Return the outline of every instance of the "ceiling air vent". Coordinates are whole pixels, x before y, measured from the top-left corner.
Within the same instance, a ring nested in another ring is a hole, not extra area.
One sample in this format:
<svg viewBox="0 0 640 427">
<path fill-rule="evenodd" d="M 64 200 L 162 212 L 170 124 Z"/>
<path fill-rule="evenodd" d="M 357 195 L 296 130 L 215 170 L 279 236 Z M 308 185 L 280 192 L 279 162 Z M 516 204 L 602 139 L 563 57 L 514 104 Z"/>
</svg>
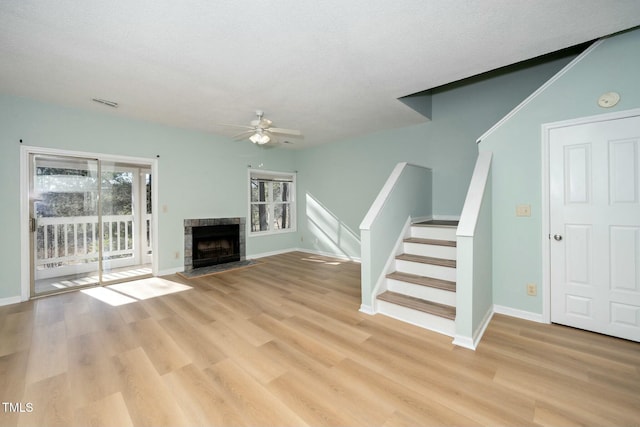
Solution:
<svg viewBox="0 0 640 427">
<path fill-rule="evenodd" d="M 118 107 L 118 103 L 113 101 L 106 100 L 98 98 L 92 98 L 93 101 L 113 108 L 117 108 Z"/>
</svg>

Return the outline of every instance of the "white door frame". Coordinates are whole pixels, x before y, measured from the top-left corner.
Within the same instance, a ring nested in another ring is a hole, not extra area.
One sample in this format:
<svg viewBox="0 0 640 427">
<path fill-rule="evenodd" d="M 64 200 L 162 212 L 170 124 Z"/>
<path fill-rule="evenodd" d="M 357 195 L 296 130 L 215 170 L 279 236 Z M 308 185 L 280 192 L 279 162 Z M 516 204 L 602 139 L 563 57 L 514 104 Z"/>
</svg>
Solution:
<svg viewBox="0 0 640 427">
<path fill-rule="evenodd" d="M 551 271 L 550 248 L 551 243 L 550 216 L 550 157 L 549 152 L 550 136 L 551 130 L 559 128 L 620 119 L 637 116 L 640 116 L 640 108 L 614 112 L 549 123 L 545 123 L 541 125 L 542 160 L 541 159 L 542 171 L 542 198 L 541 202 L 542 212 L 542 232 L 541 236 L 542 242 L 542 296 L 543 307 L 542 318 L 545 323 L 551 323 L 551 288 L 550 277 Z"/>
<path fill-rule="evenodd" d="M 158 160 L 153 158 L 143 158 L 96 153 L 47 148 L 22 145 L 20 149 L 20 231 L 21 287 L 21 301 L 26 301 L 30 299 L 30 280 L 31 274 L 30 255 L 29 206 L 29 175 L 30 171 L 29 158 L 30 154 L 39 154 L 90 158 L 94 158 L 105 161 L 109 161 L 141 165 L 150 168 L 155 185 L 152 186 L 152 225 L 154 238 L 152 242 L 152 272 L 153 276 L 158 276 L 158 223 L 157 219 L 158 181 Z"/>
</svg>

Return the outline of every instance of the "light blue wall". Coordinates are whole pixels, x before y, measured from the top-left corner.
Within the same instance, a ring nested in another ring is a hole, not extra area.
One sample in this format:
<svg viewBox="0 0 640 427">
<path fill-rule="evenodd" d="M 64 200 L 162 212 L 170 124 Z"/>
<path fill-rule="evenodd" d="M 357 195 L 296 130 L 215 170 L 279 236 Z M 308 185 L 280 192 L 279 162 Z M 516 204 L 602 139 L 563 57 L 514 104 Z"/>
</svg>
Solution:
<svg viewBox="0 0 640 427">
<path fill-rule="evenodd" d="M 359 237 L 358 227 L 379 191 L 396 164 L 405 161 L 431 168 L 433 172 L 433 215 L 459 217 L 479 149 L 475 142 L 478 137 L 567 63 L 572 58 L 562 58 L 521 69 L 498 73 L 486 79 L 475 79 L 470 83 L 453 85 L 446 89 L 433 91 L 433 120 L 425 124 L 386 131 L 299 151 L 296 160 L 297 168 L 300 172 L 298 189 L 300 246 L 308 249 L 359 258 Z M 348 233 L 346 242 L 327 241 L 323 236 L 326 232 L 310 226 L 306 213 L 309 208 L 304 202 L 309 198 L 321 205 L 326 213 Z"/>
<path fill-rule="evenodd" d="M 542 315 L 543 299 L 550 297 L 539 292 L 536 297 L 526 296 L 526 283 L 542 284 L 542 245 L 546 243 L 547 230 L 542 229 L 542 157 L 541 124 L 640 107 L 640 87 L 638 73 L 640 66 L 640 29 L 610 37 L 503 125 L 481 142 L 478 149 L 493 152 L 493 261 L 494 304 Z M 596 102 L 601 93 L 615 91 L 621 94 L 621 102 L 613 108 L 601 109 Z M 531 204 L 531 217 L 515 217 L 516 204 Z"/>
<path fill-rule="evenodd" d="M 0 247 L 0 266 L 4 274 L 0 289 L 0 299 L 17 296 L 20 292 L 19 171 L 20 138 L 27 145 L 69 150 L 151 158 L 159 155 L 159 207 L 166 206 L 167 211 L 158 213 L 159 270 L 164 271 L 178 269 L 183 265 L 183 218 L 247 215 L 247 164 L 259 165 L 268 170 L 289 171 L 298 170 L 298 233 L 247 238 L 247 255 L 260 254 L 298 247 L 355 257 L 360 257 L 359 224 L 394 166 L 403 160 L 433 168 L 433 212 L 437 215 L 459 215 L 477 153 L 476 138 L 559 69 L 568 59 L 558 60 L 437 91 L 433 95 L 433 121 L 421 125 L 392 130 L 312 148 L 299 150 L 265 149 L 203 133 L 121 118 L 116 110 L 85 111 L 0 94 L 0 198 L 0 220 L 4 224 L 3 243 Z M 331 225 L 320 231 L 309 228 L 308 212 L 311 208 L 324 213 Z M 174 253 L 180 252 L 180 258 L 175 260 Z"/>
<path fill-rule="evenodd" d="M 158 155 L 159 207 L 167 207 L 158 213 L 159 229 L 159 271 L 175 270 L 183 266 L 184 232 L 182 221 L 186 218 L 247 216 L 248 180 L 247 164 L 260 165 L 265 169 L 294 171 L 294 153 L 290 150 L 261 148 L 249 143 L 232 141 L 206 133 L 190 131 L 118 117 L 117 111 L 108 113 L 78 110 L 10 96 L 0 96 L 0 201 L 0 221 L 3 225 L 2 240 L 0 247 L 0 269 L 3 273 L 3 279 L 0 283 L 0 299 L 20 295 L 20 213 L 19 174 L 20 138 L 25 145 L 76 151 L 154 158 Z M 296 232 L 277 236 L 248 237 L 247 242 L 247 255 L 283 250 L 296 246 Z M 177 251 L 180 255 L 179 259 L 174 258 Z"/>
</svg>

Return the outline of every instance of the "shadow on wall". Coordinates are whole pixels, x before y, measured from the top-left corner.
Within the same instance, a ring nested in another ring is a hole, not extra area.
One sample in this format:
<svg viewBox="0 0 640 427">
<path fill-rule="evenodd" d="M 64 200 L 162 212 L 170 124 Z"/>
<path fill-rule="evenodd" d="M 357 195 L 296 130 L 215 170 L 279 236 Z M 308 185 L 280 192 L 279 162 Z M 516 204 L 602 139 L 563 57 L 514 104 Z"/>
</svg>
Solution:
<svg viewBox="0 0 640 427">
<path fill-rule="evenodd" d="M 334 214 L 318 201 L 315 197 L 306 192 L 306 206 L 307 228 L 312 235 L 311 246 L 317 251 L 347 258 L 351 260 L 360 260 L 360 239 L 358 234 L 357 234 L 347 226 Z"/>
</svg>

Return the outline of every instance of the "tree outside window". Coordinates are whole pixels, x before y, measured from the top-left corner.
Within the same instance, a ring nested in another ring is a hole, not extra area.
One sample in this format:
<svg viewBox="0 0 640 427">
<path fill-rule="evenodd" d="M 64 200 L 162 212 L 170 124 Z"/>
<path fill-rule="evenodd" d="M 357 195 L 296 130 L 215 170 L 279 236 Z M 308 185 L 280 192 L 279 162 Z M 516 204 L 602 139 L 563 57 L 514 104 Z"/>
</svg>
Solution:
<svg viewBox="0 0 640 427">
<path fill-rule="evenodd" d="M 252 233 L 264 233 L 290 231 L 295 231 L 295 207 L 294 203 L 295 185 L 294 175 L 261 171 L 251 171 L 250 176 L 250 225 Z"/>
</svg>

